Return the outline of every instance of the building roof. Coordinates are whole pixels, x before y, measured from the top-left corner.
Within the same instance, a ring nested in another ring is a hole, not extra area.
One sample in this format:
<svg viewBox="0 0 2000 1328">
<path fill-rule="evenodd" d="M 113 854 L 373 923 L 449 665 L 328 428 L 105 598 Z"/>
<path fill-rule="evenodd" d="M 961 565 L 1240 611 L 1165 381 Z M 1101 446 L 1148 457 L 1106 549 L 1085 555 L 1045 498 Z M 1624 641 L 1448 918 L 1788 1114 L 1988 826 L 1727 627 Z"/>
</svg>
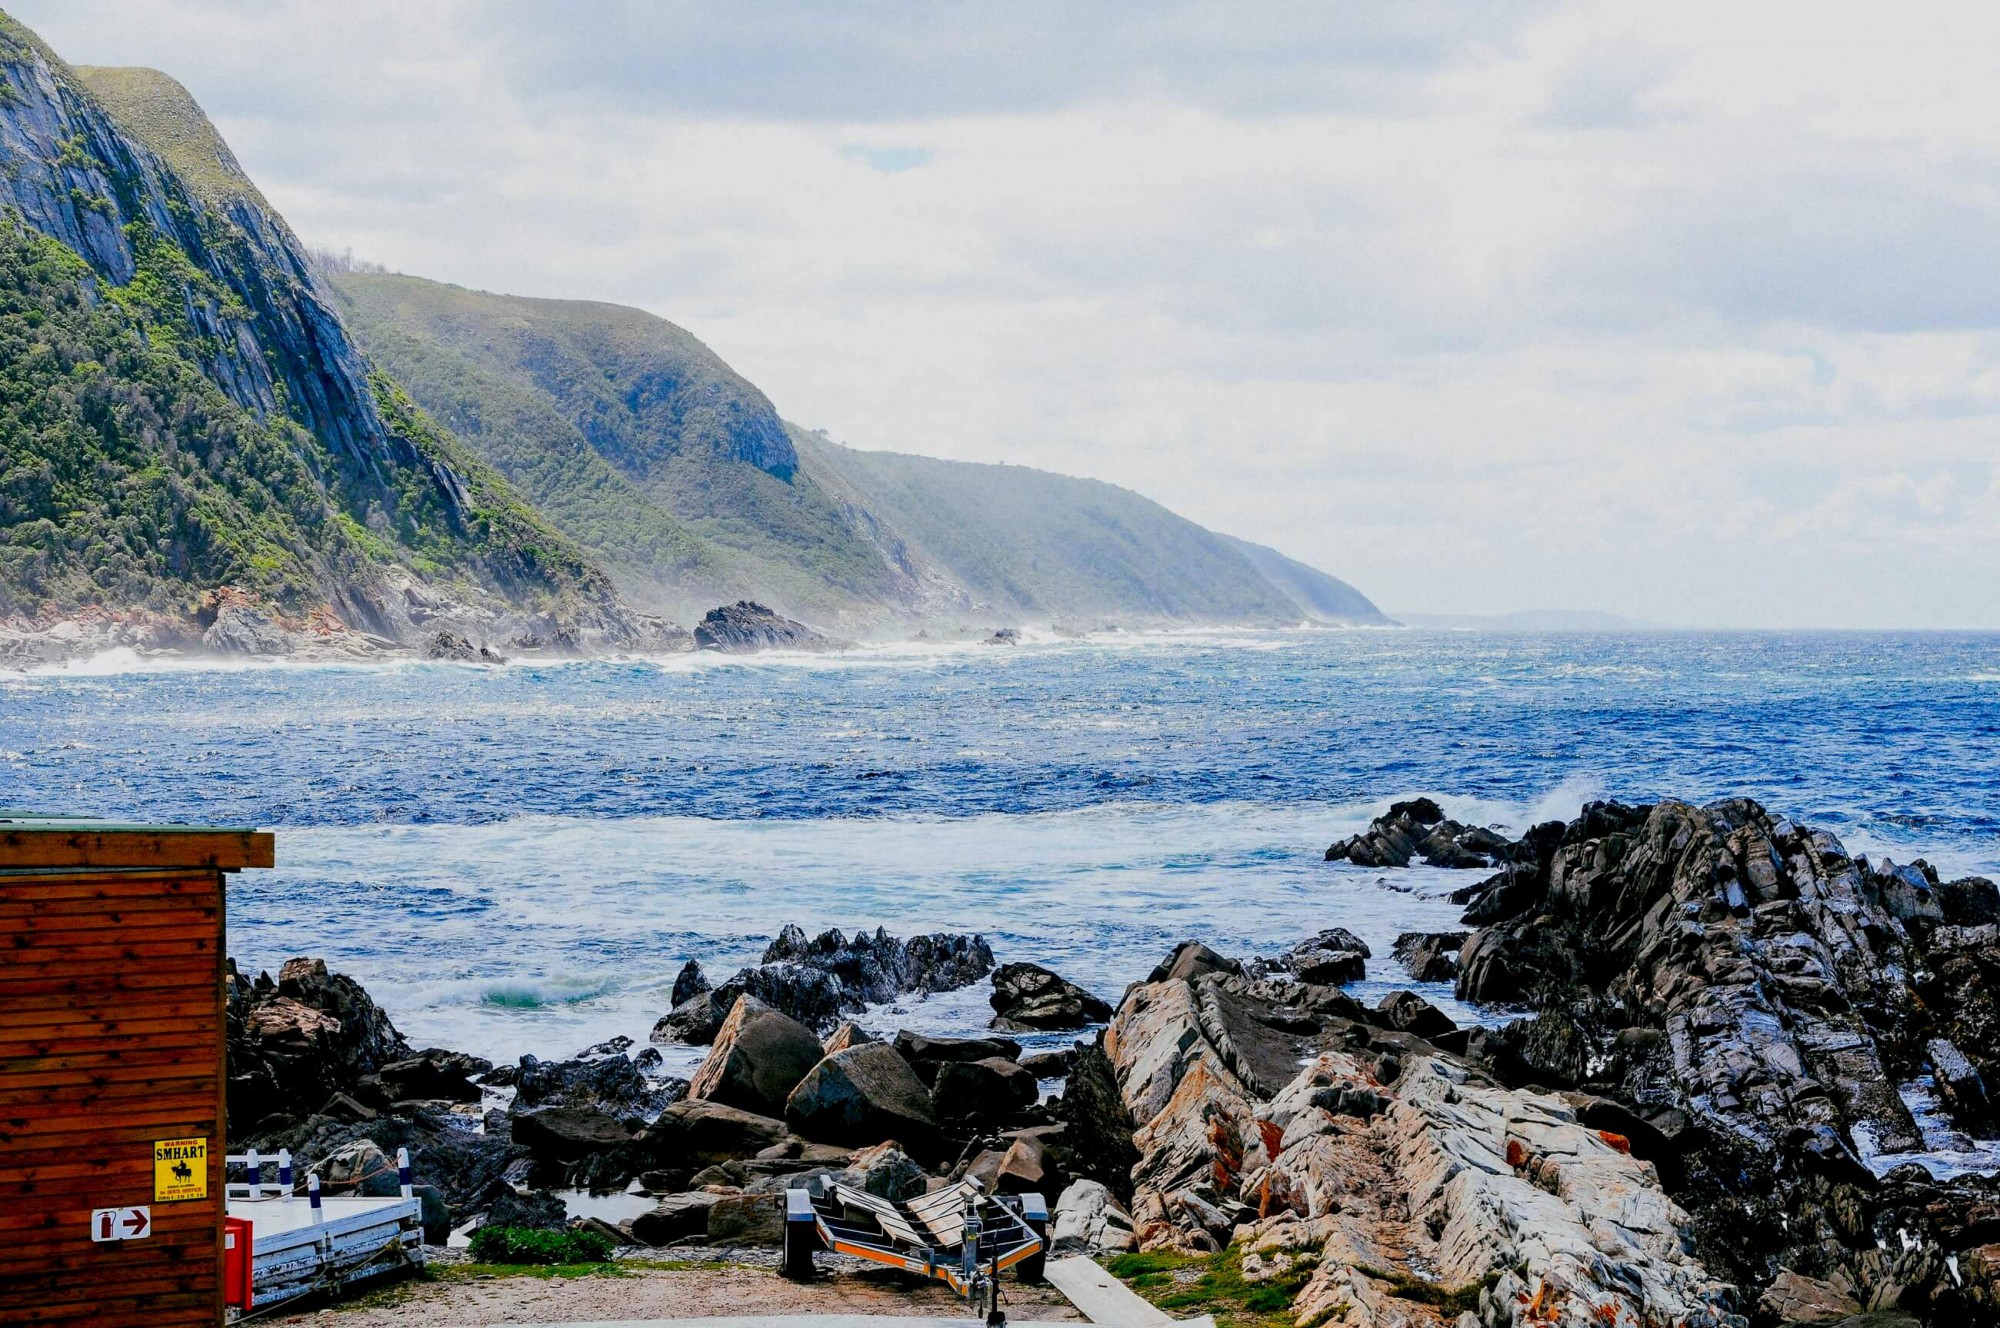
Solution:
<svg viewBox="0 0 2000 1328">
<path fill-rule="evenodd" d="M 202 868 L 228 870 L 275 865 L 274 835 L 247 827 L 215 827 L 180 824 L 142 825 L 80 817 L 0 810 L 0 871 L 55 868 Z"/>
</svg>

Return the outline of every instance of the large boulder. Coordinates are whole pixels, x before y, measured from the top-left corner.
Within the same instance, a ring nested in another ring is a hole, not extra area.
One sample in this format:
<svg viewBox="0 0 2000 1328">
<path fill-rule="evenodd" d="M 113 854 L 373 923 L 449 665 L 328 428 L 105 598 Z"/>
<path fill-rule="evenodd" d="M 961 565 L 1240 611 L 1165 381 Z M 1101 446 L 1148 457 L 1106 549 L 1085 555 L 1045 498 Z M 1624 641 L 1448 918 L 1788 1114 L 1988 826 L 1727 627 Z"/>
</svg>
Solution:
<svg viewBox="0 0 2000 1328">
<path fill-rule="evenodd" d="M 792 1092 L 785 1111 L 786 1122 L 804 1138 L 838 1144 L 866 1145 L 893 1138 L 925 1154 L 936 1145 L 939 1124 L 929 1092 L 897 1050 L 884 1043 L 864 1043 L 824 1058 Z"/>
<path fill-rule="evenodd" d="M 823 1057 L 821 1043 L 810 1029 L 751 996 L 740 996 L 718 1033 L 713 1047 L 691 1081 L 687 1095 L 690 1099 L 714 1101 L 771 1117 L 781 1115 L 792 1090 Z"/>
<path fill-rule="evenodd" d="M 559 1163 L 575 1162 L 591 1154 L 621 1147 L 629 1143 L 642 1127 L 637 1121 L 612 1115 L 594 1107 L 557 1105 L 513 1113 L 511 1121 L 512 1139 L 537 1155 Z"/>
<path fill-rule="evenodd" d="M 830 640 L 803 624 L 783 617 L 767 607 L 751 601 L 738 602 L 709 610 L 693 630 L 694 643 L 698 649 L 737 653 L 751 653 L 766 650 L 796 650 L 817 651 L 838 648 L 839 643 Z"/>
<path fill-rule="evenodd" d="M 1063 1095 L 1052 1104 L 1053 1115 L 1064 1124 L 1064 1143 L 1069 1153 L 1071 1174 L 1100 1182 L 1120 1201 L 1130 1201 L 1133 1169 L 1138 1160 L 1132 1116 L 1122 1097 L 1116 1071 L 1100 1045 L 1078 1044 L 1073 1054 Z"/>
<path fill-rule="evenodd" d="M 1039 1085 L 1033 1074 L 1014 1061 L 995 1056 L 976 1061 L 940 1064 L 930 1090 L 936 1114 L 942 1119 L 993 1124 L 1006 1122 L 1039 1098 Z"/>
<path fill-rule="evenodd" d="M 678 1007 L 700 994 L 709 991 L 711 986 L 701 966 L 697 961 L 689 959 L 678 972 L 670 993 L 671 1007 Z"/>
<path fill-rule="evenodd" d="M 714 1163 L 752 1156 L 783 1143 L 789 1133 L 784 1121 L 707 1100 L 687 1100 L 670 1105 L 645 1131 L 646 1143 L 657 1167 L 678 1168 L 689 1172 Z"/>
<path fill-rule="evenodd" d="M 1336 843 L 1326 850 L 1325 861 L 1345 860 L 1364 867 L 1408 867 L 1413 857 L 1420 857 L 1427 865 L 1452 868 L 1491 867 L 1517 856 L 1519 846 L 1493 830 L 1461 824 L 1448 818 L 1436 801 L 1421 797 L 1393 804 L 1385 815 L 1375 818 L 1366 831 Z"/>
<path fill-rule="evenodd" d="M 705 1239 L 708 1233 L 709 1212 L 721 1196 L 713 1192 L 693 1191 L 662 1196 L 652 1209 L 633 1218 L 629 1224 L 633 1239 L 642 1244 L 657 1247 Z"/>
<path fill-rule="evenodd" d="M 994 971 L 990 1004 L 996 1013 L 989 1026 L 1002 1031 L 1072 1030 L 1107 1021 L 1113 1012 L 1108 1004 L 1047 968 L 1028 963 L 1016 963 L 1003 966 Z"/>
<path fill-rule="evenodd" d="M 419 1100 L 477 1103 L 482 1099 L 482 1090 L 468 1078 L 459 1058 L 450 1053 L 427 1052 L 416 1056 L 388 1063 L 371 1076 L 366 1076 L 357 1086 L 361 1099 L 383 1105 L 402 1101 Z"/>
<path fill-rule="evenodd" d="M 1071 1182 L 1061 1193 L 1056 1203 L 1049 1232 L 1051 1251 L 1057 1254 L 1123 1253 L 1133 1247 L 1132 1219 L 1106 1186 L 1093 1180 L 1080 1179 Z"/>
<path fill-rule="evenodd" d="M 901 1029 L 894 1038 L 894 1049 L 914 1070 L 918 1078 L 927 1086 L 934 1081 L 941 1066 L 952 1063 L 964 1063 L 995 1058 L 1018 1061 L 1021 1051 L 1020 1044 L 1008 1038 L 958 1038 L 924 1035 Z"/>
<path fill-rule="evenodd" d="M 1203 943 L 1189 939 L 1179 944 L 1166 960 L 1155 967 L 1146 980 L 1149 984 L 1170 980 L 1186 981 L 1211 972 L 1237 973 L 1243 971 L 1240 961 L 1224 957 Z"/>
</svg>

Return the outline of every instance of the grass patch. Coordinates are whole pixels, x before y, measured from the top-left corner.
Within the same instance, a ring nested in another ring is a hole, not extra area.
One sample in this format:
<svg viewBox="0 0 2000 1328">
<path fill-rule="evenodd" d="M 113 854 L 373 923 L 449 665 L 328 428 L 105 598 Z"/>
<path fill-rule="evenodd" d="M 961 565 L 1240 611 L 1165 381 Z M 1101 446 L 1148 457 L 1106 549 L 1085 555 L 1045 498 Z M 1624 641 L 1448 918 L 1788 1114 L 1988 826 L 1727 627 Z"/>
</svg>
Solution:
<svg viewBox="0 0 2000 1328">
<path fill-rule="evenodd" d="M 589 1230 L 546 1230 L 505 1225 L 482 1227 L 473 1233 L 470 1243 L 471 1260 L 477 1264 L 569 1266 L 609 1264 L 614 1246 L 612 1241 L 600 1232 Z"/>
<path fill-rule="evenodd" d="M 1234 1247 L 1213 1255 L 1185 1255 L 1168 1252 L 1119 1254 L 1106 1262 L 1107 1269 L 1160 1309 L 1183 1315 L 1213 1314 L 1220 1328 L 1291 1328 L 1293 1303 L 1317 1266 L 1315 1259 L 1301 1259 L 1277 1278 L 1253 1282 L 1243 1276 L 1241 1249 Z"/>
<path fill-rule="evenodd" d="M 1373 1279 L 1388 1283 L 1391 1296 L 1435 1306 L 1448 1318 L 1470 1311 L 1477 1312 L 1481 1292 L 1496 1283 L 1500 1274 L 1496 1271 L 1477 1281 L 1458 1288 L 1451 1288 L 1407 1275 L 1366 1266 L 1357 1266 L 1357 1271 Z"/>
</svg>

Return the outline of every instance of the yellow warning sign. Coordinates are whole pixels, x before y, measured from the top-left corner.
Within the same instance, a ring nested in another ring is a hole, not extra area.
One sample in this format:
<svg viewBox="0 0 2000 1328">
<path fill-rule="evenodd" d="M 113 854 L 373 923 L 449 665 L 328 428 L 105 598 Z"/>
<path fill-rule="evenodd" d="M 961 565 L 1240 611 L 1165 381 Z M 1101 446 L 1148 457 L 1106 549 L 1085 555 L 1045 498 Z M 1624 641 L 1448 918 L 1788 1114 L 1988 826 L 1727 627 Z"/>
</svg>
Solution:
<svg viewBox="0 0 2000 1328">
<path fill-rule="evenodd" d="M 207 1197 L 207 1138 L 197 1137 L 156 1141 L 154 1145 L 154 1202 L 168 1202 L 203 1199 Z"/>
</svg>

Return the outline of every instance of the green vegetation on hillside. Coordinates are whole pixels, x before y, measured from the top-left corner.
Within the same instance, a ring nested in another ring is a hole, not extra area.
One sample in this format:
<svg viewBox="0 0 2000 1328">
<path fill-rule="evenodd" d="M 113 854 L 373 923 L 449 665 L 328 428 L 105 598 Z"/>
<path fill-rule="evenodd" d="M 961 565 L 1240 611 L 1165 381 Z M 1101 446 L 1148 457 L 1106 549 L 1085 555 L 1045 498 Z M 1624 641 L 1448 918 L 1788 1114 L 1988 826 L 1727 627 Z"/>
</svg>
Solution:
<svg viewBox="0 0 2000 1328">
<path fill-rule="evenodd" d="M 305 459 L 319 450 L 310 435 L 286 418 L 262 420 L 229 400 L 190 357 L 168 319 L 148 322 L 143 298 L 108 299 L 88 266 L 66 247 L 10 221 L 0 227 L 0 448 L 0 611 L 11 613 L 99 604 L 185 608 L 194 590 L 224 584 L 243 586 L 294 608 L 317 602 L 316 586 L 326 575 L 355 571 L 365 560 L 357 529 L 332 517 Z"/>
<path fill-rule="evenodd" d="M 185 86 L 160 71 L 139 67 L 72 66 L 71 70 L 122 127 L 161 156 L 198 198 L 218 208 L 239 196 L 268 212 L 269 206 Z"/>
</svg>

